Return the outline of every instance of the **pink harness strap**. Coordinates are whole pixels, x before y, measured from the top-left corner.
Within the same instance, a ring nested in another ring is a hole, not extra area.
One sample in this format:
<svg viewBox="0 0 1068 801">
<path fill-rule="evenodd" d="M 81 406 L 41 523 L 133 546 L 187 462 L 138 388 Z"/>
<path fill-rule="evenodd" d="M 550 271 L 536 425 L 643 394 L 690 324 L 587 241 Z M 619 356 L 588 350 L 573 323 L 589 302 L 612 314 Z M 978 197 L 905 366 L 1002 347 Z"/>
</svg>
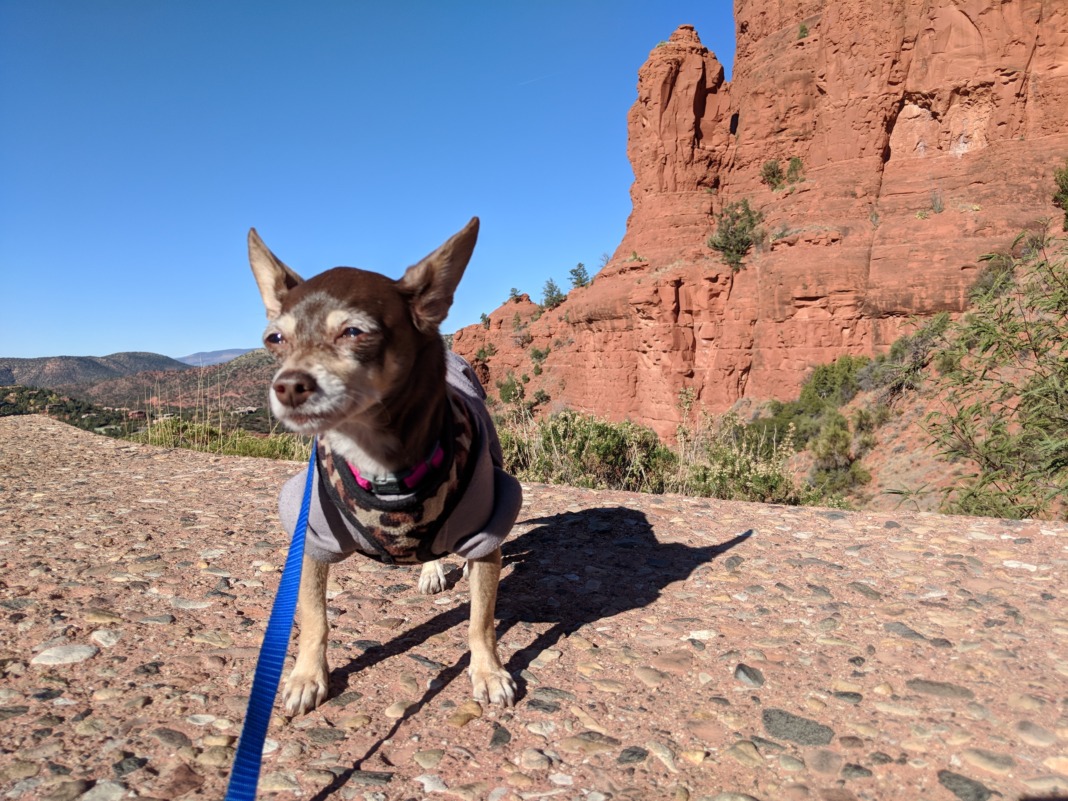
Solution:
<svg viewBox="0 0 1068 801">
<path fill-rule="evenodd" d="M 416 488 L 428 474 L 431 470 L 440 467 L 444 458 L 444 450 L 439 441 L 430 457 L 417 465 L 406 473 L 377 477 L 380 481 L 391 480 L 411 490 Z M 374 482 L 362 476 L 354 464 L 347 463 L 357 484 L 366 491 L 373 492 Z"/>
</svg>

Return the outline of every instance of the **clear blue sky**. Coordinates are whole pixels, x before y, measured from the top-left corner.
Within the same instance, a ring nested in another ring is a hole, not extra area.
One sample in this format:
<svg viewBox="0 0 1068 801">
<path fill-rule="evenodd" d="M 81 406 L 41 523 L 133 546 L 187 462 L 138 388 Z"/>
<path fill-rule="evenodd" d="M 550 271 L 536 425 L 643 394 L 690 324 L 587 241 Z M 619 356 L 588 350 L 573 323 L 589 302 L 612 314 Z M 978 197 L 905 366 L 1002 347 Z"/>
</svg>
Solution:
<svg viewBox="0 0 1068 801">
<path fill-rule="evenodd" d="M 477 214 L 482 218 L 480 241 L 443 331 L 451 332 L 499 306 L 513 286 L 539 300 L 546 278 L 569 287 L 568 271 L 582 261 L 592 273 L 623 236 L 633 175 L 626 157 L 626 115 L 636 96 L 637 71 L 653 47 L 681 24 L 690 23 L 730 71 L 735 53 L 731 0 L 581 0 L 537 2 L 275 2 L 264 0 L 0 0 L 0 356 L 96 355 L 135 350 L 182 356 L 196 351 L 257 346 L 266 319 L 247 262 L 244 237 L 251 225 L 292 268 L 307 276 L 337 265 L 365 267 L 396 277 Z"/>
</svg>

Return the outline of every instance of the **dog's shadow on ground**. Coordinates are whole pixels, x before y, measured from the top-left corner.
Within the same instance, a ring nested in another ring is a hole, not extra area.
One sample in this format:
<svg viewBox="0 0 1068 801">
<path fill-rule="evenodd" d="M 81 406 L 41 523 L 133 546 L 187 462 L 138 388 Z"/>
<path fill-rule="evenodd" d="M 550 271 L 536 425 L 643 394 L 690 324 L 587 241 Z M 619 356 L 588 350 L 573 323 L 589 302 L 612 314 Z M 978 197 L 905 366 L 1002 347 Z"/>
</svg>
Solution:
<svg viewBox="0 0 1068 801">
<path fill-rule="evenodd" d="M 514 627 L 550 624 L 527 645 L 507 658 L 506 667 L 519 683 L 519 698 L 525 694 L 521 674 L 536 656 L 579 629 L 618 614 L 651 605 L 669 585 L 686 579 L 697 569 L 746 540 L 753 532 L 747 530 L 720 544 L 701 547 L 659 542 L 643 512 L 625 507 L 603 507 L 520 521 L 535 527 L 506 541 L 502 549 L 506 571 L 500 584 L 496 609 L 499 638 Z M 346 689 L 352 676 L 382 661 L 407 653 L 410 657 L 426 639 L 467 623 L 470 604 L 465 603 L 449 609 L 379 645 L 370 646 L 350 663 L 336 666 L 331 675 L 331 697 Z M 433 686 L 407 715 L 412 716 L 468 667 L 469 654 L 465 652 L 454 665 L 442 667 Z M 324 798 L 344 784 L 361 763 L 378 750 L 378 742 L 347 776 L 342 776 L 315 798 Z M 413 588 L 417 573 L 410 574 Z M 330 649 L 335 662 L 337 650 Z"/>
</svg>

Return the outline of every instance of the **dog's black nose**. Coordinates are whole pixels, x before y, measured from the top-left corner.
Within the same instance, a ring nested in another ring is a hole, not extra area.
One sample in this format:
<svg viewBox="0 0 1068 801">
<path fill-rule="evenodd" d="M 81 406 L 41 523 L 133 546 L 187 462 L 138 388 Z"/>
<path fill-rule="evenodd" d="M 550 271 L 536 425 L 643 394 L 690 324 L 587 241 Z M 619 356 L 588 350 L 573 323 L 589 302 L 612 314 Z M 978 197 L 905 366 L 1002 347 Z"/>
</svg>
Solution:
<svg viewBox="0 0 1068 801">
<path fill-rule="evenodd" d="M 297 408 L 313 394 L 317 391 L 318 387 L 314 378 L 307 372 L 296 370 L 287 370 L 276 377 L 272 386 L 273 390 L 280 401 L 285 405 L 292 408 Z"/>
</svg>

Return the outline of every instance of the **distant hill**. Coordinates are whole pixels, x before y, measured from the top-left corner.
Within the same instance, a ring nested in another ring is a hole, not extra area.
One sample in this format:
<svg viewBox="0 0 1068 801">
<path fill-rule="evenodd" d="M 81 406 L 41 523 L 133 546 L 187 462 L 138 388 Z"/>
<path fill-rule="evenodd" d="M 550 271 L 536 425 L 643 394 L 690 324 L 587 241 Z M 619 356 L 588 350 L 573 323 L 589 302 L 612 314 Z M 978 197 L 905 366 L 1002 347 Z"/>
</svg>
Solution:
<svg viewBox="0 0 1068 801">
<path fill-rule="evenodd" d="M 131 408 L 161 407 L 233 410 L 264 407 L 268 384 L 277 365 L 265 349 L 255 349 L 224 363 L 201 367 L 182 366 L 182 370 L 155 370 L 108 378 L 94 383 L 63 387 L 68 394 L 100 405 Z"/>
<path fill-rule="evenodd" d="M 123 352 L 101 357 L 87 356 L 64 356 L 33 358 L 0 358 L 0 383 L 5 385 L 16 384 L 27 386 L 50 388 L 88 384 L 118 378 L 145 371 L 165 372 L 190 370 L 190 366 L 163 355 L 144 352 Z"/>
<path fill-rule="evenodd" d="M 201 367 L 215 365 L 225 363 L 230 361 L 255 349 L 245 349 L 228 349 L 205 352 L 198 352 L 187 356 L 177 357 L 177 361 L 196 367 Z"/>
</svg>

